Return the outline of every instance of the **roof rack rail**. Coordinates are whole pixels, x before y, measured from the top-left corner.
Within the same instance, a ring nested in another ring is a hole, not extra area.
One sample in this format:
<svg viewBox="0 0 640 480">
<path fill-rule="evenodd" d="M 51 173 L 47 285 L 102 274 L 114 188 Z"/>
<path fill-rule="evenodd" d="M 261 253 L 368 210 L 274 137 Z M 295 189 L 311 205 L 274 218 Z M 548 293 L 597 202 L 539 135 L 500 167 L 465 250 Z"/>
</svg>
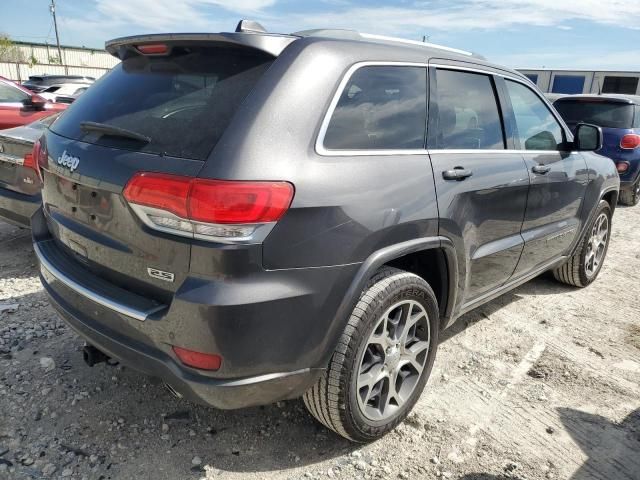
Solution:
<svg viewBox="0 0 640 480">
<path fill-rule="evenodd" d="M 293 33 L 290 35 L 301 37 L 324 37 L 342 39 L 357 39 L 361 36 L 357 31 L 353 30 L 345 29 L 311 29 Z"/>
<path fill-rule="evenodd" d="M 477 54 L 464 50 L 445 46 L 437 44 L 395 37 L 364 33 L 359 33 L 362 38 L 373 40 L 380 40 L 408 44 L 449 51 L 455 53 L 468 56 L 482 57 Z"/>
<path fill-rule="evenodd" d="M 365 39 L 367 40 L 393 42 L 443 50 L 455 53 L 462 55 L 469 56 L 481 59 L 486 59 L 481 55 L 468 51 L 437 44 L 424 42 L 396 37 L 373 34 L 359 32 L 354 30 L 342 29 L 312 29 L 293 33 L 290 35 L 301 37 L 320 37 L 353 40 Z"/>
</svg>

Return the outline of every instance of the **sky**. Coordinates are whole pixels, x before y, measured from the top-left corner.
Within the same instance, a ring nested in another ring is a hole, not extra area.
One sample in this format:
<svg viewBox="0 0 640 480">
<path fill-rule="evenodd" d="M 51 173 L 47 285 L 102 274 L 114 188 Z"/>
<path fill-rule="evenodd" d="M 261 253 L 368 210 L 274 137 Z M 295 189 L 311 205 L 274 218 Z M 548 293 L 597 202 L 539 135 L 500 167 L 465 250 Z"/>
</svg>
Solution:
<svg viewBox="0 0 640 480">
<path fill-rule="evenodd" d="M 539 68 L 640 70 L 640 0 L 397 0 L 393 1 L 371 0 L 56 0 L 61 44 L 102 48 L 106 39 L 143 33 L 233 31 L 239 19 L 245 18 L 260 21 L 268 31 L 286 33 L 315 28 L 342 28 L 421 41 L 425 34 L 430 42 L 477 52 L 494 62 L 515 68 Z M 48 5 L 51 0 L 0 0 L 0 32 L 16 40 L 55 43 L 55 37 Z"/>
</svg>

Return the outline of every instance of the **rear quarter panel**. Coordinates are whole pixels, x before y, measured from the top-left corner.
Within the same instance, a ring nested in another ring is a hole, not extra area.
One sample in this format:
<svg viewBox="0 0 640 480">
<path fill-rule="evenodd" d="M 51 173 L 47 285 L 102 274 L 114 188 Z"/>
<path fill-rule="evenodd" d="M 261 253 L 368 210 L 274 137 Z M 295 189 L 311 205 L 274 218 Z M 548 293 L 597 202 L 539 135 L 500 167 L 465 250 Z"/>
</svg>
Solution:
<svg viewBox="0 0 640 480">
<path fill-rule="evenodd" d="M 581 152 L 586 162 L 589 177 L 589 181 L 587 185 L 581 216 L 583 231 L 589 220 L 603 196 L 612 191 L 616 191 L 616 199 L 620 183 L 620 179 L 614 164 L 609 158 L 593 152 Z M 615 209 L 616 204 L 612 204 L 612 209 Z"/>
<path fill-rule="evenodd" d="M 264 242 L 263 263 L 266 269 L 276 269 L 327 266 L 362 262 L 373 252 L 388 245 L 411 239 L 437 235 L 438 219 L 432 168 L 427 154 L 368 156 L 322 156 L 315 151 L 315 143 L 321 123 L 342 77 L 352 65 L 363 60 L 362 48 L 345 42 L 337 56 L 335 41 L 317 41 L 302 39 L 289 46 L 274 63 L 242 106 L 200 173 L 201 177 L 254 180 L 287 180 L 295 185 L 295 196 L 291 207 Z M 385 60 L 385 46 L 376 46 L 375 60 Z M 387 59 L 395 61 L 390 48 Z M 414 60 L 426 62 L 426 58 Z"/>
</svg>

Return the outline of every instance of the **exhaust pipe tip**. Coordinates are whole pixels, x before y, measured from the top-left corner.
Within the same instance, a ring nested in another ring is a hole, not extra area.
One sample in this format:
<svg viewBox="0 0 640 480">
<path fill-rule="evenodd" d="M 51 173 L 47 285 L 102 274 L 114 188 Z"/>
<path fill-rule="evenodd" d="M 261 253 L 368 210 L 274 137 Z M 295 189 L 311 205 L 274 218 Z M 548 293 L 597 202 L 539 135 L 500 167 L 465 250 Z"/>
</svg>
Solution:
<svg viewBox="0 0 640 480">
<path fill-rule="evenodd" d="M 93 367 L 94 365 L 108 361 L 110 357 L 105 354 L 101 351 L 91 345 L 84 345 L 82 352 L 83 358 L 85 362 L 89 367 Z"/>
</svg>

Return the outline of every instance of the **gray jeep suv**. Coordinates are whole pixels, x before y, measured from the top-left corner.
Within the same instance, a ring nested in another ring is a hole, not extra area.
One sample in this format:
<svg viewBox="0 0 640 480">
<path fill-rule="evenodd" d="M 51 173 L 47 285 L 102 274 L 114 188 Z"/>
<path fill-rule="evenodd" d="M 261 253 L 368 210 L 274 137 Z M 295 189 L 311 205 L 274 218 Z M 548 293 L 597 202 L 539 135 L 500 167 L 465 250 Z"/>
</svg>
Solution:
<svg viewBox="0 0 640 480">
<path fill-rule="evenodd" d="M 41 139 L 38 162 L 43 179 L 43 206 L 32 218 L 33 243 L 41 266 L 41 279 L 54 307 L 88 344 L 83 353 L 90 366 L 110 357 L 163 380 L 175 394 L 219 408 L 238 408 L 302 396 L 310 412 L 327 427 L 356 442 L 379 438 L 404 419 L 420 395 L 433 367 L 440 333 L 460 315 L 550 269 L 561 282 L 582 287 L 596 279 L 606 254 L 619 187 L 618 175 L 611 161 L 590 152 L 602 144 L 598 127 L 579 125 L 575 137 L 526 77 L 460 50 L 351 32 L 319 30 L 278 36 L 242 22 L 235 33 L 150 35 L 115 39 L 105 48 L 123 61 L 78 99 Z"/>
</svg>

